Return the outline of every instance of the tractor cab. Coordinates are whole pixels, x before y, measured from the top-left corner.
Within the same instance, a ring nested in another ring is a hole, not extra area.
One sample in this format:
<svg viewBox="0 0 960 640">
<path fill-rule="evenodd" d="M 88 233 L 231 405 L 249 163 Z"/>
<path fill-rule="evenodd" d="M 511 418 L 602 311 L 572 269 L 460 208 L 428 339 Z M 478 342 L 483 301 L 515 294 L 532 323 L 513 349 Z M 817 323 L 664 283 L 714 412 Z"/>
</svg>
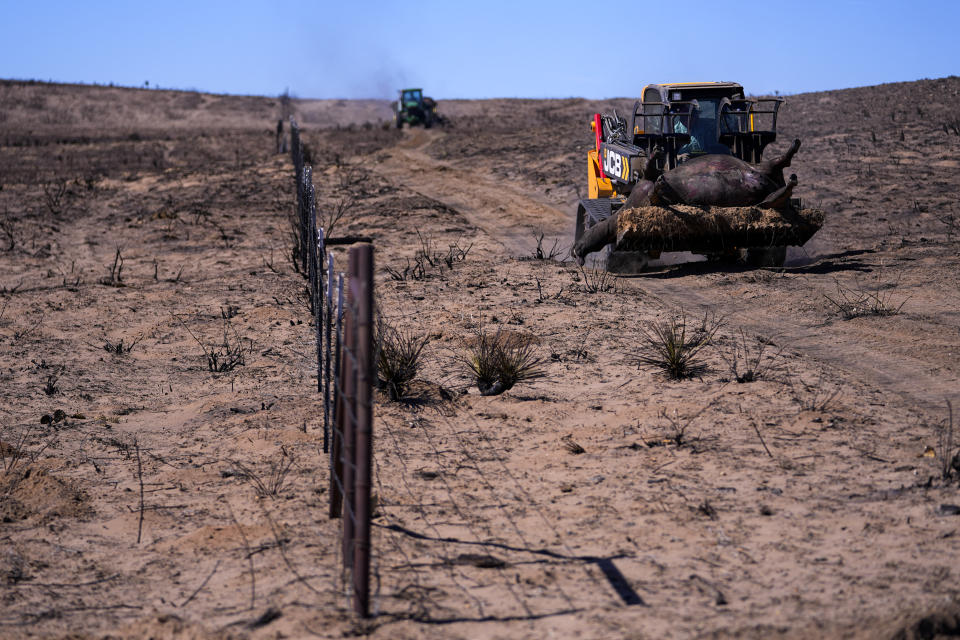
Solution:
<svg viewBox="0 0 960 640">
<path fill-rule="evenodd" d="M 401 91 L 401 97 L 400 102 L 405 106 L 409 107 L 420 106 L 423 101 L 422 93 L 422 89 L 416 88 L 414 89 L 405 89 Z"/>
<path fill-rule="evenodd" d="M 671 168 L 688 158 L 706 154 L 731 154 L 747 162 L 759 164 L 765 147 L 776 138 L 777 114 L 783 98 L 746 99 L 742 86 L 731 82 L 704 82 L 698 83 L 648 84 L 643 90 L 641 99 L 636 102 L 629 120 L 628 131 L 632 132 L 632 144 L 652 154 L 654 148 L 659 147 L 665 151 L 664 168 Z"/>
</svg>

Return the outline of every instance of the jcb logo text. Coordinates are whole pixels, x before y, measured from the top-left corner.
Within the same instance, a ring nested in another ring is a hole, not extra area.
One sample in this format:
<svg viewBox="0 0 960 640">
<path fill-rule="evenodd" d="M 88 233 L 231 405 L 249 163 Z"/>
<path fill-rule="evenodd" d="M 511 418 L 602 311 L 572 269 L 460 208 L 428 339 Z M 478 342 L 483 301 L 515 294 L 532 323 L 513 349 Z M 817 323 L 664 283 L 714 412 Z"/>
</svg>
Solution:
<svg viewBox="0 0 960 640">
<path fill-rule="evenodd" d="M 603 149 L 604 157 L 603 168 L 605 173 L 609 176 L 615 176 L 625 181 L 628 181 L 629 173 L 629 162 L 627 158 L 619 154 L 608 149 Z"/>
</svg>

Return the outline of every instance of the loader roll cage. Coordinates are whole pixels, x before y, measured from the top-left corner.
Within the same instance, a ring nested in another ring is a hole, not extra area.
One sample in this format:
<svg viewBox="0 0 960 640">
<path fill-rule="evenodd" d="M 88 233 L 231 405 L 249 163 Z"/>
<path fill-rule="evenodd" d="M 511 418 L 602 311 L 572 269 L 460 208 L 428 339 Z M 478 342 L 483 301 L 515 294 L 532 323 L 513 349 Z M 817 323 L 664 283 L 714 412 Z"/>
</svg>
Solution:
<svg viewBox="0 0 960 640">
<path fill-rule="evenodd" d="M 764 148 L 776 139 L 777 116 L 784 98 L 763 98 L 757 99 L 706 96 L 700 99 L 669 101 L 662 99 L 658 101 L 636 101 L 628 124 L 633 140 L 624 141 L 645 150 L 649 157 L 657 146 L 665 151 L 664 169 L 676 168 L 679 154 L 687 153 L 694 155 L 719 151 L 719 144 L 727 148 L 731 154 L 749 163 L 761 163 Z M 703 121 L 715 120 L 715 127 L 696 127 L 697 117 L 703 108 L 713 111 L 712 118 L 704 114 Z M 699 137 L 692 146 L 692 133 Z"/>
<path fill-rule="evenodd" d="M 719 142 L 729 147 L 734 155 L 747 162 L 755 164 L 761 162 L 764 148 L 776 139 L 778 111 L 784 100 L 784 98 L 736 99 L 725 98 L 721 99 L 718 111 L 718 122 L 717 138 Z"/>
<path fill-rule="evenodd" d="M 635 102 L 628 129 L 633 133 L 633 144 L 646 150 L 648 157 L 654 150 L 658 146 L 664 150 L 666 168 L 675 168 L 679 149 L 691 142 L 692 137 L 690 133 L 695 112 L 699 107 L 698 100 L 666 102 L 662 101 L 652 102 Z M 639 114 L 641 127 L 636 118 Z"/>
</svg>

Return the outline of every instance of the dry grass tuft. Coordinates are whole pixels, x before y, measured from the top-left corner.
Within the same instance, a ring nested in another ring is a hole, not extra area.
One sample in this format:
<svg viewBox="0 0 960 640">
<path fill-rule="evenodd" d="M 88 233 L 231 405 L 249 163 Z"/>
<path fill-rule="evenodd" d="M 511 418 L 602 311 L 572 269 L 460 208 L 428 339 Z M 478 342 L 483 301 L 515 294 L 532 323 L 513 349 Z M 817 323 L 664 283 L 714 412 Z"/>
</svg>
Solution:
<svg viewBox="0 0 960 640">
<path fill-rule="evenodd" d="M 592 269 L 588 272 L 582 266 L 578 265 L 579 273 L 579 278 L 574 271 L 574 280 L 582 282 L 582 287 L 584 292 L 589 294 L 602 293 L 609 291 L 615 291 L 617 281 L 616 276 L 605 270 Z"/>
<path fill-rule="evenodd" d="M 275 497 L 280 496 L 284 489 L 287 478 L 295 462 L 294 458 L 284 447 L 282 447 L 276 458 L 268 462 L 265 472 L 259 473 L 253 468 L 237 460 L 230 461 L 234 469 L 226 472 L 227 476 L 231 475 L 248 481 L 254 489 L 257 495 L 261 497 Z"/>
<path fill-rule="evenodd" d="M 960 475 L 960 451 L 954 452 L 956 442 L 954 434 L 954 425 L 952 404 L 950 400 L 946 400 L 948 412 L 948 418 L 939 426 L 937 435 L 938 441 L 936 452 L 937 459 L 940 466 L 941 476 L 943 480 L 948 480 L 955 474 Z"/>
<path fill-rule="evenodd" d="M 739 338 L 734 337 L 733 344 L 726 349 L 721 351 L 721 355 L 727 364 L 733 379 L 738 383 L 750 383 L 768 376 L 777 369 L 783 352 L 783 346 L 778 347 L 771 341 L 758 335 L 752 340 L 748 340 L 742 327 L 739 331 Z"/>
<path fill-rule="evenodd" d="M 376 360 L 379 386 L 387 390 L 391 400 L 397 401 L 404 397 L 410 384 L 416 377 L 420 369 L 422 352 L 429 341 L 429 336 L 419 336 L 411 331 L 399 330 L 380 317 L 377 323 L 377 355 Z"/>
<path fill-rule="evenodd" d="M 649 365 L 663 370 L 670 379 L 679 380 L 697 375 L 705 371 L 706 366 L 700 359 L 702 350 L 711 343 L 714 336 L 723 324 L 723 320 L 708 313 L 704 315 L 698 326 L 690 327 L 685 313 L 681 313 L 668 319 L 651 322 L 645 327 L 640 328 L 640 346 L 635 355 L 639 365 Z"/>
<path fill-rule="evenodd" d="M 248 339 L 244 340 L 233 327 L 228 317 L 223 319 L 223 340 L 220 346 L 206 345 L 194 334 L 180 317 L 174 316 L 182 325 L 202 349 L 207 362 L 207 368 L 214 373 L 222 373 L 232 371 L 237 367 L 246 365 L 246 357 L 252 345 L 252 341 Z"/>
<path fill-rule="evenodd" d="M 553 261 L 559 256 L 569 251 L 561 247 L 559 238 L 554 238 L 550 247 L 545 249 L 543 242 L 545 238 L 545 234 L 542 229 L 533 233 L 533 237 L 536 241 L 536 245 L 533 251 L 532 259 L 540 261 Z"/>
<path fill-rule="evenodd" d="M 130 353 L 133 349 L 143 338 L 143 334 L 139 334 L 136 338 L 126 340 L 122 337 L 115 342 L 111 342 L 108 338 L 104 340 L 103 349 L 109 353 L 117 355 L 125 355 Z"/>
<path fill-rule="evenodd" d="M 508 333 L 499 328 L 493 333 L 480 328 L 477 332 L 471 346 L 463 359 L 474 377 L 481 395 L 487 396 L 498 395 L 510 389 L 517 383 L 543 377 L 544 373 L 541 366 L 545 359 L 538 353 L 536 346 L 536 338 L 530 334 Z"/>
<path fill-rule="evenodd" d="M 892 282 L 882 281 L 882 268 L 878 271 L 874 282 L 868 285 L 862 285 L 858 282 L 852 287 L 844 287 L 836 280 L 836 295 L 823 294 L 824 298 L 832 305 L 842 318 L 847 320 L 859 317 L 872 316 L 879 316 L 883 317 L 897 315 L 909 298 L 905 298 L 897 302 L 893 300 L 900 282 L 900 275 Z"/>
</svg>

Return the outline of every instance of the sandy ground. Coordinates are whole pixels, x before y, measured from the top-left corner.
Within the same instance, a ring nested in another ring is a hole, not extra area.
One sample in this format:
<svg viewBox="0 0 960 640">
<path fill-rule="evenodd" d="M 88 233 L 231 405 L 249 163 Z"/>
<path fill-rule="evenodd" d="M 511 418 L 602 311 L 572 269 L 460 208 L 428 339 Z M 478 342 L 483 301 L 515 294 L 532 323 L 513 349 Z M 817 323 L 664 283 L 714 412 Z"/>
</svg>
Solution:
<svg viewBox="0 0 960 640">
<path fill-rule="evenodd" d="M 326 518 L 327 474 L 304 280 L 291 269 L 288 217 L 293 206 L 292 164 L 274 151 L 275 124 L 284 106 L 276 99 L 12 83 L 0 88 L 0 383 L 0 602 L 0 637 L 328 637 L 431 638 L 945 637 L 960 630 L 958 475 L 943 479 L 938 431 L 947 419 L 946 398 L 960 409 L 960 240 L 956 116 L 960 79 L 945 79 L 789 97 L 778 148 L 797 135 L 804 143 L 793 164 L 804 200 L 827 211 L 827 224 L 782 270 L 763 270 L 696 262 L 615 280 L 565 263 L 594 110 L 628 107 L 631 101 L 458 101 L 442 104 L 449 127 L 398 131 L 373 124 L 385 105 L 294 100 L 313 162 L 321 212 L 346 211 L 332 232 L 375 237 L 379 309 L 393 325 L 430 337 L 420 377 L 406 402 L 376 399 L 375 610 L 370 621 L 353 619 L 339 569 L 338 522 Z M 496 397 L 480 397 L 463 364 L 464 345 L 482 328 L 532 335 L 545 374 Z M 693 323 L 707 313 L 724 320 L 700 375 L 677 383 L 636 361 L 645 326 L 682 313 Z M 832 303 L 838 291 L 875 293 L 900 313 L 844 319 Z M 737 383 L 730 363 L 744 344 L 765 369 L 756 382 Z M 425 244 L 441 255 L 456 246 L 465 259 L 403 274 Z M 206 353 L 229 350 L 242 359 L 230 371 L 211 373 Z M 547 252 L 557 242 L 557 259 L 535 260 L 536 234 Z"/>
</svg>

